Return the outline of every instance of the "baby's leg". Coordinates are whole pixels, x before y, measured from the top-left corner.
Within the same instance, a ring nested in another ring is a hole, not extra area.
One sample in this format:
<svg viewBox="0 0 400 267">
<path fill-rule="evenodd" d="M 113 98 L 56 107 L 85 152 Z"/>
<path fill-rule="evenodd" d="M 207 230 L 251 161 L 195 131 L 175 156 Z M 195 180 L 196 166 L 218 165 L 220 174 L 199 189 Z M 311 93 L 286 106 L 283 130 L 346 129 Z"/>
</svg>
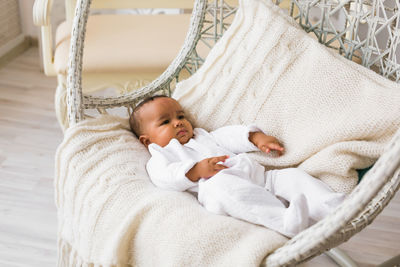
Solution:
<svg viewBox="0 0 400 267">
<path fill-rule="evenodd" d="M 306 197 L 309 210 L 310 218 L 316 221 L 320 220 L 335 209 L 345 198 L 345 194 L 333 192 L 328 186 L 320 180 L 313 177 L 301 170 L 296 168 L 289 168 L 287 169 L 267 171 L 266 174 L 266 188 L 269 190 L 275 195 L 285 199 L 290 202 L 297 195 L 302 194 Z"/>
<path fill-rule="evenodd" d="M 243 179 L 231 174 L 224 173 L 221 170 L 218 174 L 207 180 L 202 180 L 199 184 L 199 193 L 198 197 L 201 204 L 209 211 L 220 214 L 227 214 L 233 217 L 268 227 L 285 235 L 291 237 L 308 226 L 308 215 L 305 200 L 300 197 L 297 204 L 286 208 L 283 203 L 263 187 L 257 185 L 247 180 Z M 298 209 L 302 204 L 305 208 Z"/>
</svg>

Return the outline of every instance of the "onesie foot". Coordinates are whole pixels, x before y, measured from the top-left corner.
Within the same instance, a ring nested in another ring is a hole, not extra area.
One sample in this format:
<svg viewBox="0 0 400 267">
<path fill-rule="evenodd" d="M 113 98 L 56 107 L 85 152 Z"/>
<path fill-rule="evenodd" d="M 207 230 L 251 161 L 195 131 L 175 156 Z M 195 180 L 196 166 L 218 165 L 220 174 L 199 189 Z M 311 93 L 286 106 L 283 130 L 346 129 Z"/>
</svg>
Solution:
<svg viewBox="0 0 400 267">
<path fill-rule="evenodd" d="M 342 203 L 346 196 L 346 194 L 340 193 L 332 193 L 323 200 L 321 206 L 320 204 L 320 208 L 313 212 L 310 212 L 310 216 L 313 220 L 318 221 L 322 220 L 324 218 L 329 214 L 332 212 Z"/>
<path fill-rule="evenodd" d="M 309 212 L 306 198 L 303 194 L 299 194 L 292 199 L 289 206 L 286 210 L 284 217 L 283 223 L 284 228 L 284 232 L 283 234 L 289 237 L 293 237 L 294 236 L 309 226 Z"/>
</svg>

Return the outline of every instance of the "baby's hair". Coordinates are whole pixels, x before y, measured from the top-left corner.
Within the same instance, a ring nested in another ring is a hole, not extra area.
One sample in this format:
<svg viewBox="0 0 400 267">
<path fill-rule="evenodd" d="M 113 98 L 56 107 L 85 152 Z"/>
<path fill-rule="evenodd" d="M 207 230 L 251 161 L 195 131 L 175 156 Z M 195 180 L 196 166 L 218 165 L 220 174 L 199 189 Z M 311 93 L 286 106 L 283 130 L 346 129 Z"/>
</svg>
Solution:
<svg viewBox="0 0 400 267">
<path fill-rule="evenodd" d="M 139 112 L 141 108 L 142 107 L 147 103 L 153 101 L 158 98 L 162 98 L 167 97 L 165 98 L 170 98 L 169 96 L 165 95 L 155 95 L 146 98 L 136 106 L 133 110 L 131 115 L 130 116 L 129 123 L 132 131 L 136 136 L 138 139 L 142 133 L 142 130 L 140 124 L 140 119 Z"/>
</svg>

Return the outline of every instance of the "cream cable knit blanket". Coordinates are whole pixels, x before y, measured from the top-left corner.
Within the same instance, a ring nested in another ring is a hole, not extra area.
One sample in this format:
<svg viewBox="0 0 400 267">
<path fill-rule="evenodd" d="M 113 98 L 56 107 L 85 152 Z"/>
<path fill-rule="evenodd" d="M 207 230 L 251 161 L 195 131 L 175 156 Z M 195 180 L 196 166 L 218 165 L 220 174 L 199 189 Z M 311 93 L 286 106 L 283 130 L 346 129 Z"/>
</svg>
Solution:
<svg viewBox="0 0 400 267">
<path fill-rule="evenodd" d="M 265 256 L 285 243 L 287 239 L 271 230 L 229 217 L 211 214 L 198 204 L 197 199 L 188 193 L 166 191 L 155 187 L 150 181 L 144 166 L 151 155 L 130 131 L 127 119 L 110 116 L 102 116 L 96 119 L 90 119 L 68 129 L 56 155 L 56 178 L 55 182 L 59 229 L 58 236 L 59 266 L 100 266 L 104 267 L 123 266 L 258 266 Z"/>
<path fill-rule="evenodd" d="M 278 137 L 285 144 L 286 152 L 283 157 L 272 157 L 257 153 L 252 156 L 269 169 L 298 166 L 314 176 L 320 178 L 337 191 L 350 192 L 357 183 L 357 169 L 362 169 L 372 165 L 381 154 L 386 143 L 400 126 L 400 86 L 359 65 L 341 57 L 320 44 L 309 36 L 289 17 L 269 1 L 257 0 L 243 0 L 232 25 L 212 50 L 201 68 L 194 75 L 178 84 L 173 96 L 189 111 L 193 114 L 196 126 L 210 130 L 229 124 L 255 124 L 271 135 Z"/>
</svg>

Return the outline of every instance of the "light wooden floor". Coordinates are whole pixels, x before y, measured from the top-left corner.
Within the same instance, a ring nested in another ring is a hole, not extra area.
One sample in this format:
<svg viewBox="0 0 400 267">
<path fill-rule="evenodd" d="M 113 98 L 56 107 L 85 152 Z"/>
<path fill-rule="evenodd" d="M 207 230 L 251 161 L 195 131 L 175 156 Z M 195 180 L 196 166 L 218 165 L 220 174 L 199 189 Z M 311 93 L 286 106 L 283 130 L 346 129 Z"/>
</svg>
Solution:
<svg viewBox="0 0 400 267">
<path fill-rule="evenodd" d="M 55 118 L 53 104 L 53 97 L 57 79 L 44 76 L 39 69 L 39 58 L 37 48 L 31 48 L 13 61 L 0 69 L 0 267 L 50 267 L 55 266 L 56 253 L 56 211 L 53 198 L 53 187 L 54 155 L 57 145 L 62 141 L 62 135 Z M 395 198 L 373 224 L 348 242 L 339 247 L 345 251 L 361 266 L 374 266 L 400 253 L 400 193 Z M 301 266 L 336 266 L 333 262 L 326 256 L 320 256 Z"/>
</svg>

